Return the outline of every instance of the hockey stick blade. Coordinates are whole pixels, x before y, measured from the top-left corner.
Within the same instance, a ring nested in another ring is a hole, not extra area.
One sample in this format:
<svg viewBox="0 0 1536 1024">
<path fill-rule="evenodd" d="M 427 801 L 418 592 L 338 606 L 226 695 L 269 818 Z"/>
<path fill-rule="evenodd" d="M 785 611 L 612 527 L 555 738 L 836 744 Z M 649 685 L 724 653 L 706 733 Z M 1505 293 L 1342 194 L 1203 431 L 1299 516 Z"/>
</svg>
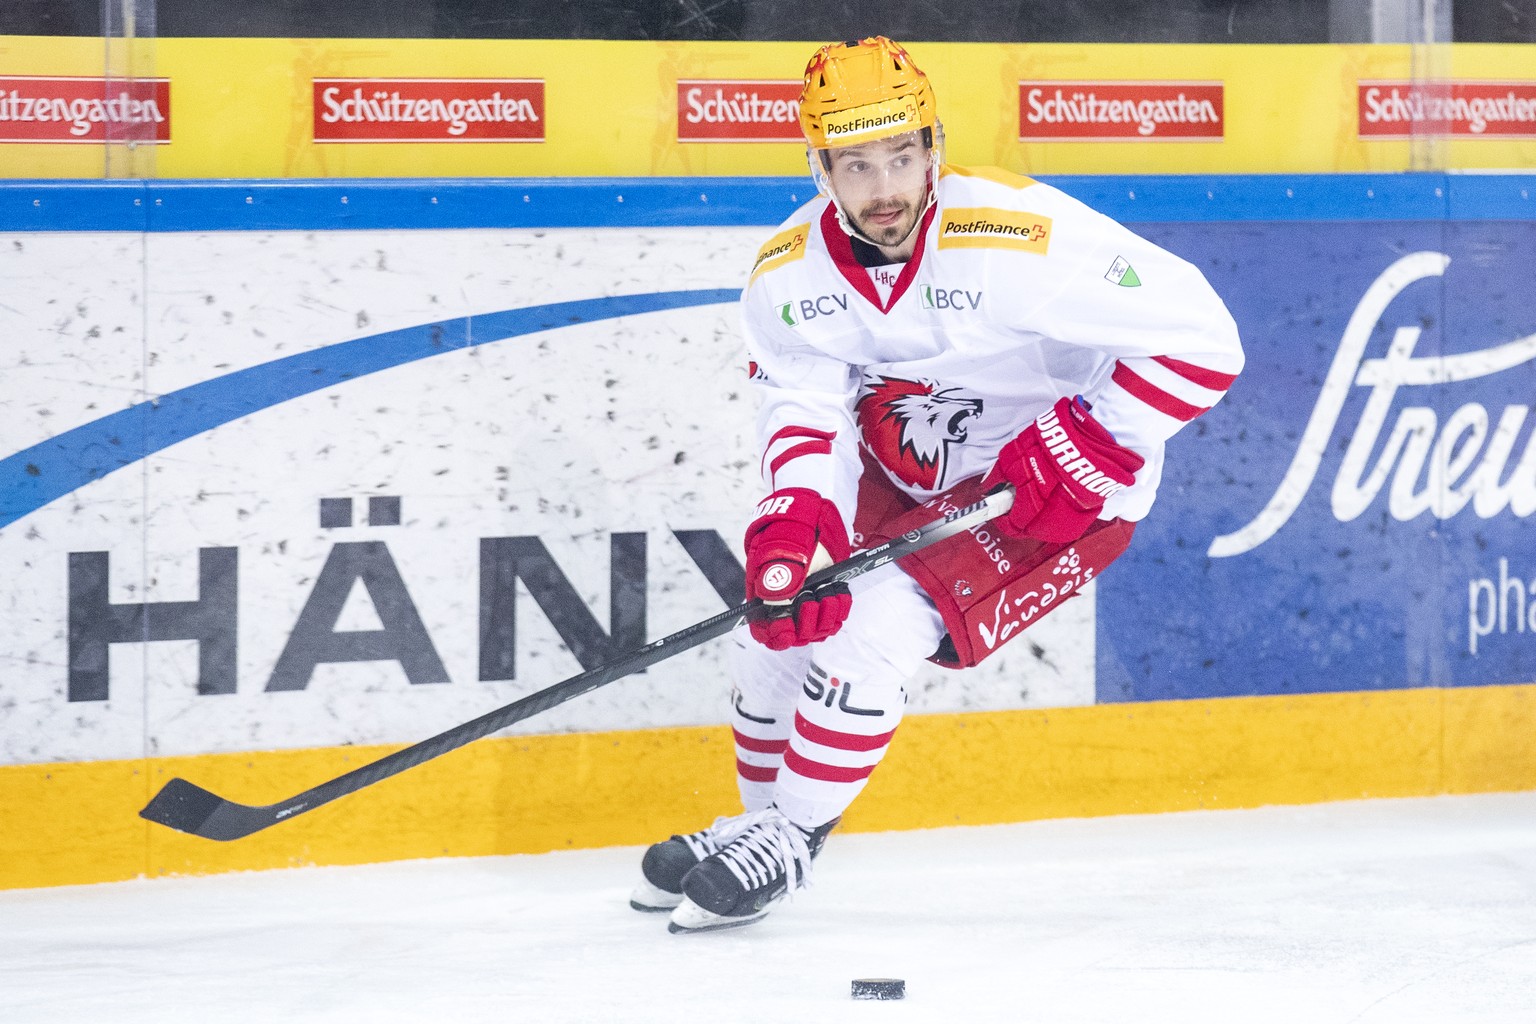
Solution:
<svg viewBox="0 0 1536 1024">
<path fill-rule="evenodd" d="M 266 810 L 226 800 L 209 791 L 176 776 L 168 781 L 139 815 L 144 818 L 182 832 L 222 841 L 238 839 L 268 825 Z"/>
<path fill-rule="evenodd" d="M 237 840 L 419 765 L 478 739 L 732 631 L 762 606 L 752 600 L 637 649 L 605 665 L 593 668 L 274 804 L 255 806 L 228 800 L 179 777 L 171 778 L 139 813 L 145 819 L 193 836 L 220 841 Z M 830 583 L 844 583 L 1007 512 L 1015 497 L 1011 487 L 1000 487 L 967 507 L 956 509 L 914 531 L 854 555 L 807 578 L 804 590 L 813 590 Z"/>
</svg>

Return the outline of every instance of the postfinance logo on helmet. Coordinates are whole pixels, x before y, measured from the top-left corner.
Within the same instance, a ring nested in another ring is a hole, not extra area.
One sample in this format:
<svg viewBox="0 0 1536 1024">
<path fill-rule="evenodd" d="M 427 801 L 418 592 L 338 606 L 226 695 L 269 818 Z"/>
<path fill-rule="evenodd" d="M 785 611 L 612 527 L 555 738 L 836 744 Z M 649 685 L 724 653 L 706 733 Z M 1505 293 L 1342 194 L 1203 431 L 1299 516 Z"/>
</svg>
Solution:
<svg viewBox="0 0 1536 1024">
<path fill-rule="evenodd" d="M 938 123 L 934 95 L 927 78 L 901 46 L 882 36 L 850 42 L 819 47 L 806 66 L 800 102 L 800 124 L 809 145 L 819 149 L 854 141 L 873 141 L 921 128 L 933 129 Z"/>
<path fill-rule="evenodd" d="M 909 131 L 920 127 L 920 113 L 916 98 L 905 96 L 844 111 L 825 113 L 822 118 L 822 128 L 827 139 L 842 144 L 885 137 L 894 129 Z"/>
<path fill-rule="evenodd" d="M 834 191 L 830 178 L 833 148 L 864 146 L 920 131 L 927 154 L 927 188 L 922 210 L 934 203 L 938 168 L 941 161 L 942 127 L 937 117 L 934 94 L 927 78 L 902 46 L 878 35 L 861 40 L 821 46 L 807 63 L 800 101 L 800 123 L 807 142 L 809 167 L 819 189 L 831 197 L 844 230 L 878 244 L 892 244 L 889 240 L 877 241 L 854 227 L 843 198 Z"/>
</svg>

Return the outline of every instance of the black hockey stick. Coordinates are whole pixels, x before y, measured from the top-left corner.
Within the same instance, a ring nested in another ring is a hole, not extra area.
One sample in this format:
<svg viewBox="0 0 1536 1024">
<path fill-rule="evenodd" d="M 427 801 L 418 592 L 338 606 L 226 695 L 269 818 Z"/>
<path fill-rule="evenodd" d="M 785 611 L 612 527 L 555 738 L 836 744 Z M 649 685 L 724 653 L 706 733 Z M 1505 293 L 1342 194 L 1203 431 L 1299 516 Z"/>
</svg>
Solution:
<svg viewBox="0 0 1536 1024">
<path fill-rule="evenodd" d="M 224 842 L 242 838 L 414 767 L 482 737 L 730 632 L 763 607 L 754 599 L 638 649 L 606 665 L 591 669 L 272 805 L 252 806 L 228 800 L 176 776 L 168 781 L 140 813 L 143 818 L 189 834 Z M 955 510 L 896 539 L 854 555 L 809 577 L 801 593 L 835 582 L 845 582 L 1004 513 L 1013 505 L 1013 488 L 1003 486 L 967 507 Z"/>
</svg>

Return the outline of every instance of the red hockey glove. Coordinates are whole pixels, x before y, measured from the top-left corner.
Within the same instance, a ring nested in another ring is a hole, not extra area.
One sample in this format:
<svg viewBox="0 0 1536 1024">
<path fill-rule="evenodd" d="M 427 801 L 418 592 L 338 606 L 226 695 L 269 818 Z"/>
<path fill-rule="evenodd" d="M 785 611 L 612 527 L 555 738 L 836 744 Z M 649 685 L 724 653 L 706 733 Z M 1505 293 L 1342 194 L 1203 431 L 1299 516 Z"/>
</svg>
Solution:
<svg viewBox="0 0 1536 1024">
<path fill-rule="evenodd" d="M 750 524 L 745 536 L 747 597 L 764 601 L 766 614 L 749 618 L 749 628 L 755 640 L 776 651 L 827 639 L 839 629 L 849 614 L 852 599 L 846 584 L 831 585 L 806 594 L 798 593 L 810 571 L 849 557 L 850 547 L 845 527 L 835 505 L 807 488 L 784 488 L 773 493 L 758 506 L 756 519 Z"/>
<path fill-rule="evenodd" d="M 1144 465 L 1142 456 L 1117 444 L 1113 436 L 1090 415 L 1087 403 L 1079 396 L 1075 399 L 1063 398 L 1004 447 L 982 485 L 987 488 L 1005 482 L 1014 484 L 1017 493 L 1012 510 L 996 521 L 1000 531 L 1013 537 L 1028 537 L 1050 543 L 1067 543 L 1077 539 L 1094 522 L 1109 496 L 1134 482 L 1134 473 Z"/>
</svg>

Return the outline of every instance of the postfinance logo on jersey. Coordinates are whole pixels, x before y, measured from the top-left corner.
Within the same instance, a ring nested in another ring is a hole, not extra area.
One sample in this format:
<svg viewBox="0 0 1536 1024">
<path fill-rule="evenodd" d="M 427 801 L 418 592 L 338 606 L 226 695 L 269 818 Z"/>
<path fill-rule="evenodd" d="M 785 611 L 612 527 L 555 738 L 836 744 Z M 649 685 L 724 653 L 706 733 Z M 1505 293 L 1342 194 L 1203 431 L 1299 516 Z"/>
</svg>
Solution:
<svg viewBox="0 0 1536 1024">
<path fill-rule="evenodd" d="M 1018 250 L 1043 255 L 1047 254 L 1052 228 L 1052 219 L 1038 214 L 994 208 L 955 208 L 944 211 L 939 231 L 937 248 L 998 248 Z"/>
<path fill-rule="evenodd" d="M 762 273 L 802 258 L 806 250 L 806 240 L 810 226 L 808 223 L 793 226 L 777 234 L 767 241 L 759 251 L 755 260 L 749 280 L 749 284 Z"/>
</svg>

